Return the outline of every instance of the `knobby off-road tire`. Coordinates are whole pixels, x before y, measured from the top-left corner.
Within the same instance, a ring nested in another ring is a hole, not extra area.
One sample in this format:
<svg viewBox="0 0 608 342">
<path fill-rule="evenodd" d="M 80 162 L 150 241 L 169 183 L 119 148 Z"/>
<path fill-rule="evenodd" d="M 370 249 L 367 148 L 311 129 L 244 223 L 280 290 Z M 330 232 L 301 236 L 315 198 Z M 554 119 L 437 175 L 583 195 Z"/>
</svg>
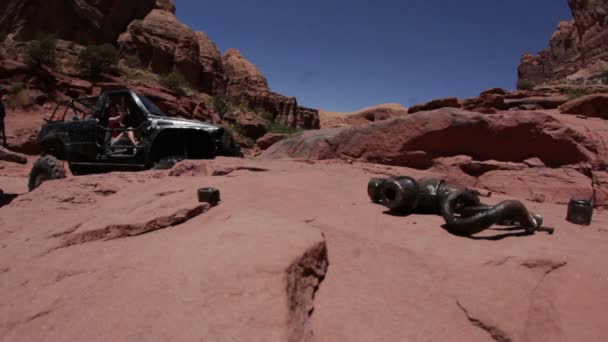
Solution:
<svg viewBox="0 0 608 342">
<path fill-rule="evenodd" d="M 173 156 L 169 156 L 161 158 L 160 160 L 156 162 L 152 168 L 154 170 L 166 170 L 170 169 L 176 164 L 181 161 L 185 159 L 183 156 L 179 156 L 175 155 Z"/>
<path fill-rule="evenodd" d="M 45 181 L 57 179 L 61 179 L 66 177 L 66 172 L 62 161 L 59 160 L 52 156 L 47 155 L 40 158 L 35 162 L 33 166 L 29 175 L 29 180 L 28 185 L 30 192 L 38 187 Z"/>
</svg>

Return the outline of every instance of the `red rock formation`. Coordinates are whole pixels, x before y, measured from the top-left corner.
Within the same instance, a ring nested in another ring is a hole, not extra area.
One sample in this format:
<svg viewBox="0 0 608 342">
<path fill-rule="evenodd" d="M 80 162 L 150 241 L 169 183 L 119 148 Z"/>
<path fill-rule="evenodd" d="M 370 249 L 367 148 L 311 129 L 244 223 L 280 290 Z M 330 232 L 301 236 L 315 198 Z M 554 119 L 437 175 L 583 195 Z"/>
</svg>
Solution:
<svg viewBox="0 0 608 342">
<path fill-rule="evenodd" d="M 427 103 L 413 106 L 409 108 L 408 113 L 412 114 L 421 111 L 428 111 L 447 107 L 456 108 L 461 108 L 461 105 L 458 99 L 454 97 L 449 97 L 451 98 L 437 99 L 433 100 Z"/>
<path fill-rule="evenodd" d="M 265 111 L 271 114 L 275 121 L 279 122 L 291 128 L 299 128 L 314 129 L 320 127 L 318 111 L 314 109 L 299 106 L 295 97 L 287 97 L 270 91 L 267 80 L 258 68 L 252 63 L 243 57 L 239 51 L 235 49 L 231 49 L 226 52 L 222 58 L 227 81 L 227 95 L 251 108 L 257 108 Z"/>
<path fill-rule="evenodd" d="M 150 69 L 157 74 L 165 74 L 175 71 L 183 74 L 193 87 L 201 88 L 205 85 L 214 85 L 215 70 L 209 70 L 207 75 L 202 74 L 205 70 L 201 62 L 205 60 L 205 64 L 209 64 L 206 60 L 208 56 L 212 56 L 214 51 L 202 53 L 199 40 L 204 40 L 202 36 L 198 36 L 187 26 L 182 23 L 171 13 L 160 10 L 154 10 L 142 20 L 135 20 L 129 26 L 126 32 L 121 35 L 118 40 L 120 51 L 123 56 L 132 56 L 137 57 L 141 65 Z M 213 93 L 213 89 L 200 89 L 206 92 Z M 205 75 L 209 78 L 204 81 Z M 210 44 L 205 45 L 208 49 Z"/>
<path fill-rule="evenodd" d="M 445 108 L 440 110 L 425 112 L 375 123 L 361 128 L 337 128 L 305 133 L 274 145 L 263 154 L 264 158 L 327 159 L 352 159 L 385 164 L 424 168 L 432 167 L 434 158 L 461 155 L 470 156 L 479 161 L 494 160 L 520 163 L 532 157 L 537 157 L 550 167 L 596 161 L 604 143 L 591 138 L 586 130 L 578 131 L 552 116 L 539 112 L 507 112 L 488 116 L 456 109 Z"/>
<path fill-rule="evenodd" d="M 267 80 L 258 68 L 252 63 L 243 57 L 238 49 L 230 49 L 223 55 L 222 59 L 227 79 L 227 95 L 233 97 L 249 97 L 264 96 L 270 91 Z"/>
<path fill-rule="evenodd" d="M 226 91 L 226 81 L 224 73 L 221 53 L 214 42 L 203 32 L 194 32 L 198 41 L 200 53 L 199 54 L 199 62 L 202 67 L 202 75 L 201 82 L 202 89 L 206 89 L 210 95 L 215 95 L 224 94 Z"/>
<path fill-rule="evenodd" d="M 551 38 L 549 48 L 542 51 L 537 55 L 525 54 L 522 58 L 518 71 L 520 79 L 527 79 L 537 84 L 561 80 L 567 77 L 574 79 L 579 78 L 589 78 L 595 76 L 603 76 L 608 70 L 608 23 L 605 19 L 608 12 L 608 3 L 601 0 L 568 0 L 569 4 L 573 14 L 574 20 L 560 23 L 557 30 Z"/>
<path fill-rule="evenodd" d="M 321 124 L 321 128 L 327 128 L 347 126 L 364 126 L 374 122 L 386 120 L 394 117 L 403 116 L 408 114 L 408 109 L 399 104 L 395 103 L 391 103 L 389 104 L 383 104 L 367 108 L 351 113 L 330 112 L 324 111 L 319 111 L 319 113 Z"/>
<path fill-rule="evenodd" d="M 272 92 L 263 74 L 251 63 L 242 57 L 237 50 L 228 51 L 223 59 L 217 46 L 202 32 L 195 32 L 176 18 L 173 0 L 148 0 L 142 3 L 99 0 L 66 1 L 55 5 L 56 0 L 43 4 L 63 14 L 39 17 L 43 3 L 39 0 L 28 0 L 24 2 L 11 1 L 0 3 L 0 31 L 8 31 L 16 34 L 15 38 L 24 39 L 32 38 L 36 29 L 57 32 L 60 38 L 86 44 L 117 41 L 121 57 L 161 75 L 175 71 L 183 75 L 194 89 L 213 96 L 227 95 L 249 107 L 266 111 L 277 121 L 291 128 L 319 129 L 318 110 L 298 106 L 297 99 Z M 39 89 L 52 95 L 75 97 L 97 94 L 108 87 L 95 85 L 77 78 L 77 74 L 65 74 L 42 70 L 32 71 L 26 65 L 9 61 L 0 63 L 0 84 L 11 84 L 16 80 L 21 83 L 25 78 L 30 89 Z M 167 99 L 167 94 L 161 94 L 162 104 L 169 114 L 217 120 L 217 116 L 212 113 L 210 109 L 193 102 L 180 99 L 178 103 L 170 103 L 175 98 Z M 106 85 L 114 84 L 131 87 L 152 89 L 152 93 L 167 93 L 167 91 L 159 91 L 154 84 L 136 85 L 142 83 L 132 79 L 124 80 L 106 75 Z M 71 53 L 71 58 L 75 61 L 77 53 L 66 47 Z M 70 16 L 79 20 L 68 20 Z"/>
<path fill-rule="evenodd" d="M 247 137 L 254 139 L 257 139 L 263 136 L 267 132 L 266 127 L 267 122 L 266 122 L 255 114 L 248 112 L 242 112 L 235 114 L 228 114 L 224 115 L 223 120 L 232 124 L 236 125 L 241 131 L 241 133 Z"/>
<path fill-rule="evenodd" d="M 175 9 L 173 0 L 149 0 L 137 1 L 103 0 L 6 0 L 0 3 L 0 31 L 11 33 L 19 40 L 28 40 L 33 38 L 40 32 L 56 33 L 60 38 L 84 44 L 114 43 L 119 34 L 124 31 L 131 21 L 145 17 L 152 9 L 157 8 L 174 13 Z"/>
</svg>

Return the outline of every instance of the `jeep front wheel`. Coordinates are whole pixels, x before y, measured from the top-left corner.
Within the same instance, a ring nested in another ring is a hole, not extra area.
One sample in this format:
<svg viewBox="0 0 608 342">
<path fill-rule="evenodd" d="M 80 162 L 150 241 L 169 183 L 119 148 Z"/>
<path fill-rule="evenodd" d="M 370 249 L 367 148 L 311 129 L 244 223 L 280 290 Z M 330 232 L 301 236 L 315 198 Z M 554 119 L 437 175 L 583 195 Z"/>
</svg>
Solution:
<svg viewBox="0 0 608 342">
<path fill-rule="evenodd" d="M 41 185 L 45 181 L 57 179 L 61 179 L 66 177 L 66 173 L 62 162 L 52 156 L 47 155 L 40 158 L 35 162 L 31 170 L 29 177 L 29 190 L 31 191 L 35 189 Z"/>
</svg>

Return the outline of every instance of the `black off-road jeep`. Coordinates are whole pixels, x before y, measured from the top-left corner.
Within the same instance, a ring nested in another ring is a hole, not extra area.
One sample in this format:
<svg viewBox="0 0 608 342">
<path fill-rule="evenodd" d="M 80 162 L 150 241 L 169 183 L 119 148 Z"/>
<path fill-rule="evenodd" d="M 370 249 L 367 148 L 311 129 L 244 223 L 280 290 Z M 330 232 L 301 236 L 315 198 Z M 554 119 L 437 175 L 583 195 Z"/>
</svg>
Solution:
<svg viewBox="0 0 608 342">
<path fill-rule="evenodd" d="M 154 168 L 158 169 L 169 168 L 181 159 L 204 159 L 213 158 L 218 155 L 231 156 L 241 156 L 240 149 L 229 132 L 223 128 L 198 121 L 167 117 L 153 102 L 144 95 L 128 90 L 105 92 L 99 97 L 70 100 L 58 105 L 51 116 L 41 128 L 38 135 L 38 143 L 42 150 L 42 157 L 34 164 L 29 176 L 29 189 L 33 190 L 46 180 L 62 178 L 66 176 L 63 160 L 68 162 L 71 171 L 75 175 L 113 171 L 134 171 Z M 118 112 L 122 113 L 120 125 L 112 124 L 117 118 L 111 116 Z"/>
</svg>

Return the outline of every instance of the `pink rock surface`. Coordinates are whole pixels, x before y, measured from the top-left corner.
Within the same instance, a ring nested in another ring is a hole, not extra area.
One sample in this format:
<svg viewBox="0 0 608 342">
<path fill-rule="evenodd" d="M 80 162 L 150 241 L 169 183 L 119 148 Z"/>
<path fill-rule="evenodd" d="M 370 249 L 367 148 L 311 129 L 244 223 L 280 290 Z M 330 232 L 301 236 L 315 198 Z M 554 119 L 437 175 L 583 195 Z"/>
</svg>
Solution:
<svg viewBox="0 0 608 342">
<path fill-rule="evenodd" d="M 288 138 L 288 134 L 272 133 L 267 133 L 269 134 L 265 134 L 262 138 L 257 139 L 256 144 L 261 150 L 265 150 L 267 149 L 274 144 L 278 142 Z"/>
<path fill-rule="evenodd" d="M 575 99 L 564 104 L 559 108 L 562 114 L 568 114 L 581 115 L 589 117 L 598 117 L 604 119 L 608 119 L 608 95 L 604 94 L 591 94 Z"/>
<path fill-rule="evenodd" d="M 335 161 L 299 162 L 220 159 L 198 163 L 198 172 L 170 178 L 167 171 L 112 174 L 72 178 L 45 183 L 37 191 L 21 196 L 0 210 L 0 335 L 3 341 L 127 340 L 368 341 L 412 341 L 565 340 L 603 341 L 608 306 L 605 253 L 608 242 L 606 212 L 597 212 L 592 225 L 584 229 L 564 221 L 567 206 L 527 202 L 529 208 L 544 215 L 546 225 L 557 228 L 556 235 L 523 236 L 516 231 L 490 230 L 471 239 L 452 236 L 440 227 L 444 221 L 438 216 L 418 215 L 400 217 L 383 214 L 384 208 L 370 203 L 365 188 L 368 178 L 398 173 L 418 177 L 431 174 L 397 167 Z M 222 190 L 222 204 L 211 209 L 196 202 L 196 187 L 215 186 Z M 127 225 L 147 229 L 160 222 L 177 223 L 174 217 L 186 217 L 186 222 L 135 235 L 111 235 L 118 231 L 134 232 Z M 75 238 L 85 236 L 97 238 L 89 241 Z M 483 199 L 494 204 L 502 198 Z M 80 242 L 66 247 L 65 241 Z"/>
<path fill-rule="evenodd" d="M 596 141 L 587 131 L 561 121 L 561 117 L 542 112 L 532 112 L 518 111 L 487 115 L 451 108 L 445 108 L 438 110 L 418 113 L 379 122 L 363 127 L 349 127 L 307 132 L 274 145 L 263 154 L 263 158 L 274 159 L 349 159 L 426 169 L 431 167 L 434 159 L 459 155 L 471 156 L 475 160 L 494 160 L 518 163 L 530 158 L 540 157 L 546 165 L 554 167 L 596 160 L 596 153 L 604 149 L 603 138 L 598 136 Z M 608 127 L 602 124 L 599 129 Z"/>
<path fill-rule="evenodd" d="M 515 197 L 533 201 L 566 204 L 573 198 L 584 199 L 593 199 L 593 186 L 590 178 L 575 170 L 566 168 L 558 169 L 536 168 L 524 170 L 515 170 L 495 171 L 489 172 L 481 176 L 478 180 L 477 186 L 498 193 L 508 194 Z"/>
</svg>

